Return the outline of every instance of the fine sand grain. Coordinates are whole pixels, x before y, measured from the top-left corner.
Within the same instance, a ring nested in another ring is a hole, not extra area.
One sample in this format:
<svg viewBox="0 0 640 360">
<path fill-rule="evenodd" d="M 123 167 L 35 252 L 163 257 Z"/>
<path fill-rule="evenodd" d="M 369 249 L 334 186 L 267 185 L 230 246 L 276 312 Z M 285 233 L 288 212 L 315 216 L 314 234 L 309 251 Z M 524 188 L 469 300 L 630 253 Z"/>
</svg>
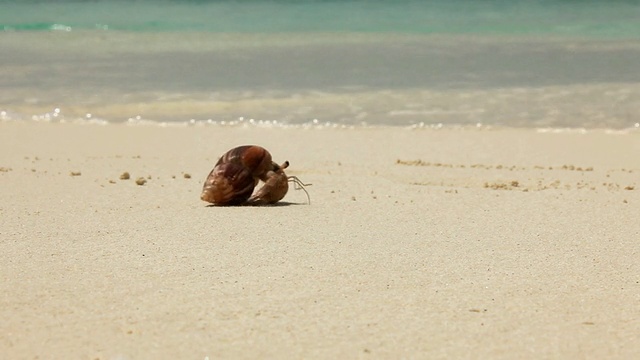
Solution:
<svg viewBox="0 0 640 360">
<path fill-rule="evenodd" d="M 277 129 L 206 127 L 105 126 L 4 122 L 0 126 L 0 359 L 37 359 L 402 358 L 558 358 L 631 359 L 640 356 L 640 133 L 543 133 L 532 130 L 411 130 L 398 128 L 344 129 Z M 276 162 L 290 161 L 289 173 L 309 184 L 310 206 L 303 191 L 291 191 L 277 207 L 209 207 L 198 199 L 203 181 L 222 152 L 240 144 L 259 144 L 270 150 Z"/>
</svg>

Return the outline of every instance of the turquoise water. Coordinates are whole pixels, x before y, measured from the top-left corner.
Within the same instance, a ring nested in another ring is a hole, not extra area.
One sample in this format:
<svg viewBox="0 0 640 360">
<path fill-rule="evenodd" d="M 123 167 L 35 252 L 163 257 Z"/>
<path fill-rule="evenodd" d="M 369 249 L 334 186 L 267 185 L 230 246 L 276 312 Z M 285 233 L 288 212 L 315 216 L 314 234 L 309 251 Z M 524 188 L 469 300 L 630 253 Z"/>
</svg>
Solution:
<svg viewBox="0 0 640 360">
<path fill-rule="evenodd" d="M 494 126 L 574 128 L 638 128 L 640 109 L 640 1 L 520 0 L 468 0 L 238 1 L 8 1 L 0 0 L 0 120 L 127 122 L 165 122 L 219 124 L 253 124 L 353 126 L 370 125 L 397 126 Z"/>
<path fill-rule="evenodd" d="M 640 36 L 640 1 L 520 0 L 433 0 L 429 1 L 407 0 L 286 1 L 282 0 L 262 1 L 205 1 L 158 1 L 150 0 L 128 1 L 28 1 L 0 1 L 0 29 L 26 31 L 106 29 L 128 31 L 191 31 L 224 32 L 401 32 L 428 34 L 478 34 L 590 36 L 612 38 L 631 38 Z"/>
</svg>

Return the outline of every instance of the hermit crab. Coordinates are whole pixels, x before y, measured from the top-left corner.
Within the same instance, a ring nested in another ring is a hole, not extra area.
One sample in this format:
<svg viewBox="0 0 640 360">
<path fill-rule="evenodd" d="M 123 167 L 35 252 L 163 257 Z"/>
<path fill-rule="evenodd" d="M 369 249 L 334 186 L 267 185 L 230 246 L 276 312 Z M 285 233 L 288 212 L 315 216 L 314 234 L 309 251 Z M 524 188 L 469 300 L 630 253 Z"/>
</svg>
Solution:
<svg viewBox="0 0 640 360">
<path fill-rule="evenodd" d="M 284 198 L 289 188 L 288 183 L 292 182 L 296 189 L 304 190 L 310 203 L 309 195 L 304 187 L 311 184 L 304 184 L 296 176 L 288 176 L 283 172 L 289 165 L 288 160 L 280 165 L 272 161 L 272 155 L 262 147 L 254 145 L 245 145 L 231 149 L 222 155 L 205 181 L 201 195 L 201 200 L 220 206 L 243 205 L 262 205 L 273 204 Z M 260 181 L 264 182 L 263 186 L 254 193 L 254 189 Z"/>
</svg>

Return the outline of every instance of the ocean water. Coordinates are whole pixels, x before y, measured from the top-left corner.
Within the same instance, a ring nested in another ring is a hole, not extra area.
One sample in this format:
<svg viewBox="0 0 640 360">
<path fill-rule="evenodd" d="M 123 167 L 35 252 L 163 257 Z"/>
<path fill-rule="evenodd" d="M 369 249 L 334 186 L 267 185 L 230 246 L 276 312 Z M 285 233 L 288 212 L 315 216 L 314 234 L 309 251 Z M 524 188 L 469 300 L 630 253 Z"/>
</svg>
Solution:
<svg viewBox="0 0 640 360">
<path fill-rule="evenodd" d="M 632 129 L 640 127 L 640 1 L 550 0 L 386 0 L 276 0 L 108 1 L 12 1 L 0 0 L 0 119 L 23 121 L 53 121 L 212 124 L 231 126 L 409 126 L 418 127 L 481 126 Z"/>
</svg>

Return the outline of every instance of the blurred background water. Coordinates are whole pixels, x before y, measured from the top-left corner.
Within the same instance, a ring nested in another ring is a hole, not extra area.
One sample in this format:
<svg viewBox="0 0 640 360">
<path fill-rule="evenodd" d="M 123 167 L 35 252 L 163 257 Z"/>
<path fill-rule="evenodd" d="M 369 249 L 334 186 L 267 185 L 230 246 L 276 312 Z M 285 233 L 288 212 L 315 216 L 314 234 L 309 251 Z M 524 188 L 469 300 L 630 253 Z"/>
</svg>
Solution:
<svg viewBox="0 0 640 360">
<path fill-rule="evenodd" d="M 525 127 L 584 127 L 629 128 L 637 125 L 640 111 L 640 1 L 536 0 L 452 0 L 240 1 L 225 0 L 161 1 L 148 0 L 128 1 L 0 1 L 0 63 L 0 117 L 7 119 L 137 121 L 232 123 L 307 124 L 431 126 L 480 124 Z"/>
<path fill-rule="evenodd" d="M 639 1 L 557 0 L 298 0 L 137 0 L 132 1 L 114 0 L 1 0 L 0 25 L 6 30 L 29 30 L 33 31 L 74 29 L 78 30 L 107 29 L 126 31 L 187 31 L 264 33 L 283 32 L 395 32 L 465 34 L 551 34 L 616 38 L 637 38 L 640 34 Z"/>
</svg>

